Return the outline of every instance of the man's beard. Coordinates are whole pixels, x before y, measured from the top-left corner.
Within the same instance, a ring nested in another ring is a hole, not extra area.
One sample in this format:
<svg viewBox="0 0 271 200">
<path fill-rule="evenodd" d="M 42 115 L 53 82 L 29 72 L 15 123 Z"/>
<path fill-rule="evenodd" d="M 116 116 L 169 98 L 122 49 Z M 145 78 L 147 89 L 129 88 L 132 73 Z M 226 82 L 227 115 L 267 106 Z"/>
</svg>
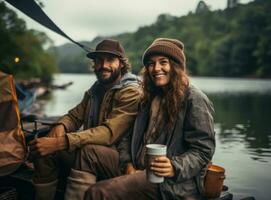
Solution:
<svg viewBox="0 0 271 200">
<path fill-rule="evenodd" d="M 101 67 L 100 69 L 94 71 L 99 82 L 103 84 L 108 84 L 112 83 L 117 80 L 121 73 L 121 67 L 119 66 L 115 71 L 111 69 L 106 69 Z M 102 74 L 104 70 L 105 71 L 106 71 L 111 73 L 110 77 L 105 79 L 104 79 Z"/>
</svg>

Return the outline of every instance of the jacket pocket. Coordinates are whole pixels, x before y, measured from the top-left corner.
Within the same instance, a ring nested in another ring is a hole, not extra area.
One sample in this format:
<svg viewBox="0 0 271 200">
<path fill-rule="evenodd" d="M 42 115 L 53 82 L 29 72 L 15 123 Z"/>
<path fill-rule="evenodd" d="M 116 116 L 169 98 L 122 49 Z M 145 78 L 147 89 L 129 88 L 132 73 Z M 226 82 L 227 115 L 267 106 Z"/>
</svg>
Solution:
<svg viewBox="0 0 271 200">
<path fill-rule="evenodd" d="M 194 194 L 198 194 L 197 185 L 195 181 L 193 180 L 195 179 L 191 179 L 186 181 L 182 183 L 181 183 L 183 187 L 184 193 L 187 194 L 191 195 Z"/>
<path fill-rule="evenodd" d="M 164 199 L 184 199 L 185 197 L 194 196 L 198 196 L 199 194 L 197 187 L 197 185 L 194 179 L 191 179 L 186 181 L 173 184 L 166 182 L 168 183 L 161 184 L 160 188 L 163 195 Z"/>
</svg>

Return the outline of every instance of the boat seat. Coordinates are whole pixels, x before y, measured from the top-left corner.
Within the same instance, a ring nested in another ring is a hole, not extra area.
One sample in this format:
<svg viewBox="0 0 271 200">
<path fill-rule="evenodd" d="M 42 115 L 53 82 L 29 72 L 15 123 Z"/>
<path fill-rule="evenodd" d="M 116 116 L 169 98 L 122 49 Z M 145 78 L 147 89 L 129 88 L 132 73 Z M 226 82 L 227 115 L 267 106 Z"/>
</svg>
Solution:
<svg viewBox="0 0 271 200">
<path fill-rule="evenodd" d="M 23 200 L 34 200 L 35 198 L 35 191 L 34 186 L 32 182 L 32 178 L 34 171 L 33 167 L 31 167 L 31 163 L 23 163 L 15 172 L 7 176 L 1 177 L 0 178 L 0 188 L 11 188 L 16 190 L 17 198 L 13 199 Z M 60 182 L 56 193 L 55 200 L 60 200 L 64 198 L 64 183 Z M 11 200 L 13 200 L 12 199 L 8 199 Z"/>
<path fill-rule="evenodd" d="M 32 181 L 33 172 L 33 168 L 31 167 L 27 164 L 23 164 L 19 169 L 10 175 L 6 177 L 1 177 L 0 180 L 0 185 L 4 185 L 5 187 L 9 187 L 16 188 L 17 195 L 19 198 L 17 199 L 24 200 L 34 200 L 35 194 L 34 186 L 33 185 L 31 179 Z M 60 182 L 56 193 L 55 200 L 60 200 L 64 199 L 64 188 L 65 183 Z M 231 200 L 233 199 L 233 195 L 228 191 L 222 191 L 222 192 L 219 198 L 213 199 L 205 199 L 208 200 Z"/>
<path fill-rule="evenodd" d="M 222 191 L 222 192 L 219 198 L 213 199 L 211 200 L 232 200 L 233 198 L 233 194 L 228 191 Z"/>
<path fill-rule="evenodd" d="M 15 189 L 17 194 L 17 199 L 22 200 L 34 200 L 35 192 L 32 181 L 33 171 L 34 173 L 33 164 L 27 160 L 24 164 L 23 162 L 20 167 L 13 173 L 6 176 L 0 177 L 0 189 L 3 188 L 3 189 L 8 188 Z M 43 117 L 41 118 L 35 115 L 28 115 L 24 116 L 21 116 L 21 127 L 24 133 L 25 137 L 26 144 L 32 140 L 37 137 L 43 137 L 47 135 L 50 130 L 50 126 L 55 124 L 58 118 L 59 117 Z M 63 186 L 60 185 L 58 188 L 55 199 L 61 199 L 61 196 L 63 196 Z M 13 198 L 8 198 L 10 200 Z M 59 183 L 63 185 L 65 184 Z"/>
<path fill-rule="evenodd" d="M 22 200 L 34 200 L 35 194 L 35 190 L 32 182 L 32 178 L 34 170 L 32 163 L 26 162 L 21 165 L 15 172 L 7 176 L 0 177 L 0 188 L 3 187 L 7 188 L 8 187 L 16 189 L 17 199 Z M 40 118 L 34 115 L 21 116 L 21 127 L 25 134 L 26 142 L 27 143 L 36 137 L 42 137 L 48 134 L 51 125 L 54 125 L 58 118 L 59 117 Z M 64 199 L 65 181 L 60 181 L 58 187 L 55 198 L 55 200 L 60 200 Z M 229 191 L 228 193 L 228 187 L 224 186 L 221 194 L 219 198 L 213 199 L 211 200 L 232 200 L 233 196 Z"/>
</svg>

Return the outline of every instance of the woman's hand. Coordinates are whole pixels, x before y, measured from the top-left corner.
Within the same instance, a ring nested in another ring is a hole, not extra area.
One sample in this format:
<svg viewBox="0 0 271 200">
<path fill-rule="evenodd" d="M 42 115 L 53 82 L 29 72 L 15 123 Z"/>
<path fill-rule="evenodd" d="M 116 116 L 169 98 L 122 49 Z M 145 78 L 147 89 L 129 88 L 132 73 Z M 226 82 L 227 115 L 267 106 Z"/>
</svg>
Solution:
<svg viewBox="0 0 271 200">
<path fill-rule="evenodd" d="M 155 175 L 163 177 L 173 177 L 175 174 L 173 166 L 170 160 L 170 159 L 165 156 L 161 156 L 154 159 L 151 164 L 151 168 L 149 168 L 153 171 Z"/>
</svg>

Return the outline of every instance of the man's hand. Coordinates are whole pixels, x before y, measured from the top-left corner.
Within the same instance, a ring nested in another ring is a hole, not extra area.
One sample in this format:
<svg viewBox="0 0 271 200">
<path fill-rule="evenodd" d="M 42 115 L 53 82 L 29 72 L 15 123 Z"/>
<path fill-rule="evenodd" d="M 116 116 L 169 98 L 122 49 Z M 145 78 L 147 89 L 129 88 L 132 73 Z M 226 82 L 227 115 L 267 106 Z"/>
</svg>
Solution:
<svg viewBox="0 0 271 200">
<path fill-rule="evenodd" d="M 128 162 L 130 163 L 127 163 L 126 167 L 125 174 L 128 174 L 126 175 L 137 173 L 141 171 L 142 170 L 137 170 L 133 167 L 132 163 Z"/>
<path fill-rule="evenodd" d="M 173 177 L 175 173 L 171 162 L 170 159 L 165 156 L 161 156 L 154 159 L 154 160 L 151 164 L 151 168 L 149 169 L 153 170 L 155 175 L 163 177 Z"/>
<path fill-rule="evenodd" d="M 55 153 L 55 152 L 59 150 L 63 150 L 67 148 L 67 144 L 66 137 L 64 136 L 63 136 L 55 138 L 47 137 L 38 138 L 29 142 L 29 149 L 32 155 L 35 156 L 44 156 Z"/>
<path fill-rule="evenodd" d="M 65 128 L 63 124 L 59 124 L 59 125 L 54 126 L 51 130 L 47 136 L 48 137 L 59 137 L 65 135 L 66 131 L 65 132 Z"/>
<path fill-rule="evenodd" d="M 136 170 L 133 166 L 132 163 L 128 162 L 130 163 L 127 163 L 126 167 L 125 174 L 132 174 L 136 172 Z"/>
</svg>

